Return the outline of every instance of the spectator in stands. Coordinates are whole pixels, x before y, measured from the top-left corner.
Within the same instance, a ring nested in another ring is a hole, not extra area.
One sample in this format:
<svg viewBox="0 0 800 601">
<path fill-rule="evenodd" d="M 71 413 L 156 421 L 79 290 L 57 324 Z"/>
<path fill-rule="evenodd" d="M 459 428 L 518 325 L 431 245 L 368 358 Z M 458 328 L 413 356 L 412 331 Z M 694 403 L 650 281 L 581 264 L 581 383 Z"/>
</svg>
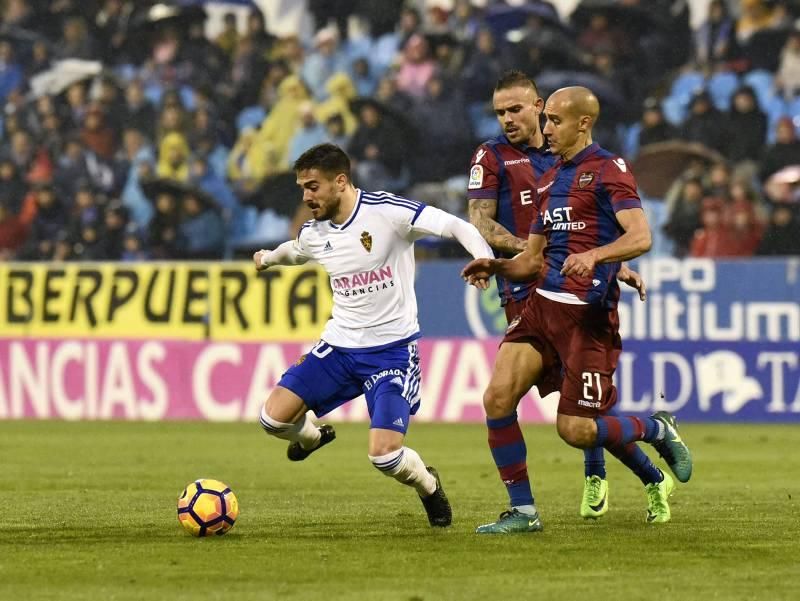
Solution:
<svg viewBox="0 0 800 601">
<path fill-rule="evenodd" d="M 357 96 L 357 91 L 350 77 L 345 73 L 335 73 L 326 84 L 328 99 L 316 105 L 314 112 L 316 119 L 321 122 L 325 121 L 330 115 L 339 114 L 343 119 L 346 133 L 351 135 L 356 130 L 357 120 L 351 109 L 351 103 Z M 289 165 L 293 161 L 287 161 Z"/>
<path fill-rule="evenodd" d="M 54 249 L 54 242 L 67 222 L 67 213 L 62 203 L 57 197 L 52 183 L 37 184 L 35 192 L 36 212 L 25 244 L 17 257 L 23 260 L 40 261 L 48 260 L 52 256 Z"/>
<path fill-rule="evenodd" d="M 23 70 L 14 57 L 14 52 L 11 43 L 7 41 L 0 41 L 0 102 L 4 102 L 11 92 L 20 88 L 23 84 Z"/>
<path fill-rule="evenodd" d="M 128 83 L 125 89 L 124 121 L 127 126 L 139 130 L 148 138 L 152 139 L 155 133 L 156 117 L 156 111 L 152 105 L 145 96 L 142 82 L 138 79 L 134 79 Z"/>
<path fill-rule="evenodd" d="M 641 120 L 641 129 L 639 135 L 639 147 L 655 143 L 662 142 L 674 139 L 678 137 L 677 131 L 665 118 L 659 102 L 654 98 L 647 98 L 643 105 L 643 112 Z"/>
<path fill-rule="evenodd" d="M 681 137 L 687 140 L 700 143 L 714 150 L 724 153 L 729 140 L 725 118 L 723 114 L 715 108 L 707 91 L 703 90 L 694 95 L 690 103 L 690 113 L 688 118 L 684 123 L 681 129 Z"/>
<path fill-rule="evenodd" d="M 776 204 L 773 208 L 769 222 L 757 251 L 758 255 L 800 255 L 800 215 L 800 204 Z"/>
<path fill-rule="evenodd" d="M 342 148 L 347 148 L 349 145 L 351 137 L 346 134 L 344 127 L 344 122 L 340 114 L 337 113 L 329 117 L 325 123 L 326 135 L 328 141 Z"/>
<path fill-rule="evenodd" d="M 419 129 L 425 136 L 425 141 L 414 154 L 414 177 L 419 182 L 443 181 L 463 166 L 463 158 L 471 153 L 472 137 L 469 122 L 462 119 L 467 110 L 458 91 L 447 92 L 447 88 L 452 89 L 438 76 L 433 76 L 427 83 L 425 96 L 419 100 L 411 116 Z"/>
<path fill-rule="evenodd" d="M 748 160 L 755 161 L 760 157 L 766 139 L 767 127 L 767 117 L 760 109 L 753 89 L 748 86 L 742 86 L 733 94 L 731 109 L 728 118 L 728 128 L 734 135 L 730 136 L 725 147 L 727 157 L 735 163 Z"/>
<path fill-rule="evenodd" d="M 731 170 L 728 164 L 723 162 L 719 162 L 712 165 L 708 170 L 707 195 L 718 198 L 728 199 L 730 195 L 731 177 Z"/>
<path fill-rule="evenodd" d="M 687 253 L 694 237 L 695 231 L 701 226 L 700 211 L 704 195 L 704 190 L 701 180 L 693 178 L 686 181 L 680 194 L 674 205 L 670 209 L 668 220 L 664 227 L 665 234 L 675 243 L 675 253 L 677 257 L 684 257 Z"/>
<path fill-rule="evenodd" d="M 155 199 L 155 213 L 149 227 L 149 238 L 148 245 L 151 250 L 151 256 L 155 259 L 165 259 L 176 258 L 181 247 L 181 242 L 178 237 L 179 212 L 176 198 L 168 192 L 161 192 Z"/>
<path fill-rule="evenodd" d="M 359 124 L 350 142 L 348 153 L 353 161 L 357 185 L 366 189 L 402 191 L 409 183 L 408 169 L 405 160 L 404 134 L 394 121 L 385 116 L 383 107 L 375 101 L 368 100 L 363 103 L 359 113 Z"/>
<path fill-rule="evenodd" d="M 98 228 L 100 236 L 100 253 L 103 260 L 110 260 L 117 261 L 121 259 L 124 251 L 124 238 L 129 219 L 129 214 L 126 208 L 120 200 L 116 199 L 109 202 L 105 208 L 103 215 L 102 222 Z"/>
<path fill-rule="evenodd" d="M 413 34 L 404 45 L 402 56 L 396 78 L 398 89 L 414 98 L 420 98 L 424 95 L 427 82 L 433 75 L 436 69 L 436 63 L 431 57 L 429 44 L 424 36 L 420 34 Z"/>
<path fill-rule="evenodd" d="M 106 123 L 106 119 L 102 107 L 98 104 L 92 104 L 86 114 L 80 134 L 82 140 L 86 148 L 100 158 L 106 160 L 112 159 L 116 151 L 116 147 L 115 130 Z"/>
<path fill-rule="evenodd" d="M 488 28 L 481 28 L 478 32 L 474 46 L 468 54 L 465 60 L 460 82 L 461 88 L 464 93 L 464 98 L 467 103 L 484 102 L 487 96 L 500 76 L 507 68 L 508 63 L 505 50 L 498 48 L 494 35 Z"/>
<path fill-rule="evenodd" d="M 219 214 L 209 202 L 198 194 L 190 193 L 185 195 L 182 204 L 182 217 L 178 229 L 178 235 L 180 242 L 180 257 L 187 259 L 222 259 L 225 245 L 225 229 L 224 224 Z"/>
<path fill-rule="evenodd" d="M 171 132 L 164 136 L 159 146 L 158 163 L 156 173 L 158 177 L 184 182 L 188 181 L 189 175 L 189 164 L 190 150 L 187 142 L 184 136 L 177 132 Z"/>
<path fill-rule="evenodd" d="M 392 75 L 387 75 L 379 81 L 375 96 L 375 100 L 385 107 L 399 114 L 404 115 L 409 113 L 413 110 L 414 102 L 410 96 L 398 89 L 396 80 Z"/>
<path fill-rule="evenodd" d="M 24 199 L 27 194 L 27 186 L 20 176 L 17 165 L 9 157 L 2 157 L 0 160 L 0 201 L 9 212 L 15 215 L 20 213 Z"/>
<path fill-rule="evenodd" d="M 94 50 L 92 40 L 88 32 L 86 22 L 82 16 L 73 16 L 64 20 L 62 31 L 62 37 L 57 46 L 57 56 L 63 59 L 70 58 L 88 60 L 94 59 Z"/>
<path fill-rule="evenodd" d="M 737 51 L 737 45 L 735 31 L 735 22 L 729 12 L 727 4 L 724 0 L 711 0 L 708 6 L 708 18 L 695 33 L 695 46 L 694 61 L 698 68 L 710 72 L 736 57 Z"/>
<path fill-rule="evenodd" d="M 779 27 L 783 14 L 776 7 L 776 3 L 771 0 L 741 0 L 740 5 L 740 15 L 736 25 L 736 36 L 739 44 L 746 44 L 749 39 L 756 33 L 763 30 Z"/>
<path fill-rule="evenodd" d="M 796 96 L 800 90 L 800 30 L 794 29 L 790 34 L 781 52 L 779 65 L 775 77 L 775 88 L 780 91 L 786 99 L 791 100 Z"/>
<path fill-rule="evenodd" d="M 303 80 L 310 90 L 314 98 L 318 100 L 324 100 L 327 96 L 327 91 L 325 85 L 329 78 L 336 73 L 341 72 L 345 73 L 349 70 L 346 56 L 339 46 L 339 35 L 335 27 L 328 26 L 318 31 L 314 38 L 315 49 L 306 59 L 303 65 L 302 72 Z"/>
<path fill-rule="evenodd" d="M 611 48 L 615 48 L 620 56 L 625 56 L 630 54 L 631 46 L 631 39 L 629 35 L 619 27 L 612 25 L 609 21 L 608 15 L 601 11 L 597 11 L 591 15 L 588 25 L 579 35 L 577 41 L 579 47 L 590 55 L 597 47 Z"/>
<path fill-rule="evenodd" d="M 377 86 L 377 80 L 372 70 L 368 59 L 364 57 L 359 57 L 352 61 L 349 72 L 358 96 L 372 96 Z"/>
<path fill-rule="evenodd" d="M 0 194 L 0 260 L 5 261 L 11 260 L 24 243 L 27 235 L 27 228 L 21 220 L 16 212 L 12 210 L 5 198 Z"/>
<path fill-rule="evenodd" d="M 229 59 L 234 56 L 240 37 L 237 24 L 237 18 L 235 13 L 226 13 L 223 18 L 223 29 L 214 41 L 217 45 L 225 54 Z"/>
<path fill-rule="evenodd" d="M 121 260 L 127 262 L 147 260 L 151 258 L 145 247 L 144 241 L 138 229 L 134 224 L 129 224 L 125 231 L 123 242 L 124 249 L 122 255 Z"/>
<path fill-rule="evenodd" d="M 288 163 L 293 164 L 296 159 L 304 152 L 313 146 L 327 141 L 327 133 L 324 126 L 317 121 L 314 112 L 313 104 L 308 100 L 299 107 L 301 121 L 300 126 L 295 133 L 290 143 L 287 158 Z"/>
<path fill-rule="evenodd" d="M 691 242 L 689 255 L 693 257 L 701 257 L 712 258 L 736 256 L 736 241 L 731 230 L 728 226 L 725 219 L 725 205 L 723 200 L 716 198 L 707 198 L 702 201 L 702 208 L 700 212 L 702 227 L 696 231 Z"/>
<path fill-rule="evenodd" d="M 761 161 L 759 174 L 762 181 L 766 181 L 769 176 L 783 168 L 790 165 L 800 165 L 800 145 L 792 119 L 786 116 L 778 121 L 776 128 L 776 142 L 767 148 Z"/>
</svg>

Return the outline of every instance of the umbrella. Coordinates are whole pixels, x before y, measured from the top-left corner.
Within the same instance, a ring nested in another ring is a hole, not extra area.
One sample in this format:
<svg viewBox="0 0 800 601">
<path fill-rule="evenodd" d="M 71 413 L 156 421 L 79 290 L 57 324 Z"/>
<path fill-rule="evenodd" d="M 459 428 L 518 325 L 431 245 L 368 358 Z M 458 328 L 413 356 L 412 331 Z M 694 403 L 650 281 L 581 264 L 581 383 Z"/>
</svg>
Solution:
<svg viewBox="0 0 800 601">
<path fill-rule="evenodd" d="M 495 4 L 487 9 L 484 18 L 486 24 L 498 38 L 504 37 L 508 31 L 524 28 L 529 18 L 539 18 L 543 26 L 564 30 L 569 29 L 567 25 L 561 21 L 555 8 L 547 2 L 540 1 L 518 6 L 511 6 L 503 4 Z"/>
<path fill-rule="evenodd" d="M 181 182 L 170 178 L 157 177 L 140 180 L 140 185 L 144 194 L 151 202 L 155 202 L 157 198 L 160 194 L 169 194 L 175 197 L 178 202 L 186 195 L 193 195 L 204 205 L 214 209 L 218 209 L 218 204 L 213 197 L 196 185 Z"/>
<path fill-rule="evenodd" d="M 165 25 L 186 25 L 196 20 L 200 21 L 204 21 L 207 15 L 204 8 L 200 5 L 182 6 L 175 6 L 162 3 L 153 5 L 147 10 L 136 14 L 131 21 L 130 29 L 139 30 L 155 29 Z"/>
<path fill-rule="evenodd" d="M 610 24 L 636 34 L 655 29 L 661 28 L 663 20 L 652 7 L 645 7 L 644 2 L 640 5 L 628 5 L 617 0 L 583 0 L 570 17 L 571 24 L 578 30 L 583 29 L 591 19 L 592 15 L 599 13 L 605 14 Z"/>
<path fill-rule="evenodd" d="M 260 210 L 271 209 L 281 215 L 293 218 L 301 202 L 302 194 L 297 186 L 296 175 L 292 170 L 271 175 L 264 180 L 255 191 L 241 198 L 243 203 L 254 206 Z"/>
<path fill-rule="evenodd" d="M 583 86 L 591 90 L 598 98 L 601 108 L 601 114 L 606 113 L 622 118 L 626 117 L 630 111 L 629 103 L 621 91 L 617 90 L 609 81 L 591 72 L 575 71 L 547 71 L 536 77 L 536 82 L 544 99 L 559 88 L 570 86 Z"/>
<path fill-rule="evenodd" d="M 78 59 L 66 59 L 58 61 L 50 68 L 32 77 L 29 83 L 30 87 L 30 94 L 34 99 L 44 95 L 58 95 L 74 83 L 88 79 L 100 74 L 103 68 L 102 63 L 98 61 L 90 61 Z"/>
<path fill-rule="evenodd" d="M 639 187 L 646 196 L 656 198 L 663 198 L 669 188 L 686 170 L 693 163 L 699 161 L 708 165 L 725 161 L 724 157 L 719 153 L 699 143 L 674 140 L 645 145 L 641 148 L 638 156 L 632 165 Z"/>
</svg>

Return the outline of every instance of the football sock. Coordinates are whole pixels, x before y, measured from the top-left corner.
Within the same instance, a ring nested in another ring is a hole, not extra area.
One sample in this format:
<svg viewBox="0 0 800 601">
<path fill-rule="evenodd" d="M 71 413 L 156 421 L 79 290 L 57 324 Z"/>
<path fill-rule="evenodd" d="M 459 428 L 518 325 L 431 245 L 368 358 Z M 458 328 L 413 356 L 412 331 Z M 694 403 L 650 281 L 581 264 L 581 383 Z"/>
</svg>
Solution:
<svg viewBox="0 0 800 601">
<path fill-rule="evenodd" d="M 597 427 L 597 434 L 595 446 L 608 448 L 624 446 L 629 443 L 638 441 L 651 442 L 662 439 L 664 435 L 664 427 L 663 423 L 651 417 L 640 418 L 632 416 L 616 416 L 607 415 L 594 418 Z"/>
<path fill-rule="evenodd" d="M 320 438 L 320 432 L 316 425 L 305 414 L 294 423 L 284 423 L 273 419 L 266 412 L 265 408 L 261 408 L 260 423 L 263 429 L 269 434 L 281 439 L 299 443 L 303 449 L 308 450 L 315 448 L 319 444 Z"/>
<path fill-rule="evenodd" d="M 634 443 L 629 443 L 625 445 L 611 448 L 608 450 L 633 472 L 645 485 L 653 483 L 657 483 L 663 481 L 663 473 L 657 468 L 646 454 Z"/>
<path fill-rule="evenodd" d="M 603 447 L 594 447 L 596 448 L 584 449 L 584 457 L 585 477 L 598 476 L 602 479 L 606 479 L 606 471 Z"/>
<path fill-rule="evenodd" d="M 381 456 L 369 456 L 370 460 L 375 467 L 386 475 L 394 478 L 400 482 L 414 488 L 421 497 L 427 497 L 436 491 L 436 479 L 427 469 L 419 454 L 409 447 L 403 447 L 395 451 Z"/>
<path fill-rule="evenodd" d="M 487 418 L 488 440 L 492 455 L 501 478 L 507 489 L 511 506 L 517 508 L 522 511 L 521 507 L 534 506 L 534 500 L 529 480 L 526 458 L 527 451 L 524 439 L 518 423 L 516 411 L 512 415 L 496 419 Z"/>
</svg>

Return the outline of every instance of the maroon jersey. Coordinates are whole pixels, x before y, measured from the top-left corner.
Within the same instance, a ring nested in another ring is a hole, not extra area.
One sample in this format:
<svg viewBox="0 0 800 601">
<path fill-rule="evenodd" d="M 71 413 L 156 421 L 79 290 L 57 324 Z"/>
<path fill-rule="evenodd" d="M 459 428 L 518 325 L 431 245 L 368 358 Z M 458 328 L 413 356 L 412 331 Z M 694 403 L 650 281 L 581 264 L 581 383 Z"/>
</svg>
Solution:
<svg viewBox="0 0 800 601">
<path fill-rule="evenodd" d="M 528 147 L 522 148 L 512 145 L 506 136 L 502 135 L 486 141 L 478 147 L 473 158 L 468 186 L 468 199 L 489 199 L 497 201 L 497 210 L 495 220 L 517 237 L 527 239 L 534 214 L 534 196 L 538 181 L 542 174 L 555 163 L 555 157 L 547 150 Z M 533 284 L 529 282 L 512 282 L 498 276 L 497 285 L 503 305 L 513 300 L 521 300 L 527 296 Z M 495 252 L 496 256 L 513 256 L 506 253 Z"/>
<path fill-rule="evenodd" d="M 547 243 L 544 251 L 545 265 L 537 284 L 540 289 L 556 292 L 572 293 L 580 300 L 609 309 L 616 307 L 619 296 L 619 287 L 616 278 L 621 263 L 598 264 L 590 277 L 562 276 L 560 272 L 568 255 L 580 253 L 609 244 L 625 233 L 616 218 L 616 211 L 642 207 L 635 180 L 626 161 L 592 143 L 568 161 L 558 160 L 555 165 L 542 176 L 538 184 L 535 205 L 536 216 L 531 225 L 531 233 L 547 236 Z"/>
</svg>

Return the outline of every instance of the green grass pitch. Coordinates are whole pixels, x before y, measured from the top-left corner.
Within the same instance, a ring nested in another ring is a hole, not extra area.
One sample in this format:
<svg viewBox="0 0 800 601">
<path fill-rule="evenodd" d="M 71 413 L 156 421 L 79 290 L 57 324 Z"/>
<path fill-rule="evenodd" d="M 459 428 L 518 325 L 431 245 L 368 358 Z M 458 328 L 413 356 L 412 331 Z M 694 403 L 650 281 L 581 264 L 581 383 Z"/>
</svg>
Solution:
<svg viewBox="0 0 800 601">
<path fill-rule="evenodd" d="M 367 424 L 340 424 L 336 441 L 300 465 L 285 460 L 285 443 L 266 437 L 256 424 L 0 422 L 0 599 L 7 600 L 340 600 L 417 601 L 510 599 L 677 600 L 799 599 L 800 593 L 800 430 L 799 426 L 687 425 L 681 429 L 695 456 L 693 481 L 678 487 L 672 499 L 673 522 L 659 527 L 644 524 L 645 497 L 640 482 L 609 456 L 610 513 L 599 522 L 585 522 L 577 516 L 582 483 L 582 455 L 558 440 L 554 426 L 525 426 L 531 472 L 545 528 L 544 533 L 506 537 L 476 536 L 474 526 L 493 519 L 504 508 L 505 492 L 493 468 L 482 425 L 414 424 L 407 443 L 439 469 L 454 510 L 454 526 L 445 530 L 430 530 L 416 494 L 377 472 L 367 461 Z M 176 518 L 176 498 L 185 485 L 197 477 L 217 478 L 230 485 L 240 500 L 241 514 L 233 530 L 223 537 L 196 540 L 183 532 Z"/>
</svg>

